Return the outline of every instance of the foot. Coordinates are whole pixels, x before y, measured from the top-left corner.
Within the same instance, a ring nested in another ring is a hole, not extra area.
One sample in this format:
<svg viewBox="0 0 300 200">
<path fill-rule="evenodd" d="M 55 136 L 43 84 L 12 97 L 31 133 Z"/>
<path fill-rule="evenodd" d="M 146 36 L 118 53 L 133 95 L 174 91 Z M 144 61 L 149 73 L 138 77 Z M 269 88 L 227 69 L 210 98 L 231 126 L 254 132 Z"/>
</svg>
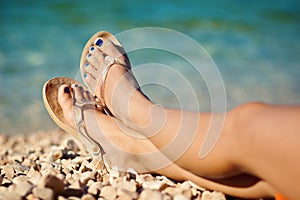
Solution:
<svg viewBox="0 0 300 200">
<path fill-rule="evenodd" d="M 93 139 L 95 141 L 101 145 L 112 164 L 112 166 L 116 166 L 125 171 L 129 168 L 132 168 L 139 172 L 155 172 L 160 173 L 161 171 L 165 171 L 167 164 L 169 169 L 172 165 L 171 162 L 161 153 L 157 149 L 151 142 L 150 140 L 146 139 L 136 132 L 130 129 L 125 132 L 119 128 L 115 119 L 104 114 L 98 110 L 92 109 L 83 110 L 84 114 L 84 122 L 88 133 Z M 65 121 L 73 128 L 77 130 L 74 113 L 73 99 L 78 100 L 82 102 L 89 101 L 94 97 L 82 87 L 73 85 L 71 86 L 63 85 L 59 88 L 58 95 L 58 101 L 63 111 Z M 168 176 L 174 177 L 174 175 L 169 174 Z"/>
<path fill-rule="evenodd" d="M 97 38 L 94 43 L 90 48 L 83 63 L 84 67 L 81 68 L 84 79 L 85 82 L 93 93 L 107 106 L 109 110 L 114 116 L 130 126 L 131 123 L 146 123 L 142 120 L 146 117 L 139 114 L 146 112 L 141 112 L 140 108 L 147 109 L 147 107 L 152 105 L 144 95 L 138 90 L 139 86 L 130 69 L 130 65 L 127 57 L 123 49 L 116 45 L 108 39 L 102 38 Z M 106 70 L 107 64 L 105 58 L 108 56 L 118 61 L 112 65 Z M 136 110 L 140 112 L 135 112 Z"/>
</svg>

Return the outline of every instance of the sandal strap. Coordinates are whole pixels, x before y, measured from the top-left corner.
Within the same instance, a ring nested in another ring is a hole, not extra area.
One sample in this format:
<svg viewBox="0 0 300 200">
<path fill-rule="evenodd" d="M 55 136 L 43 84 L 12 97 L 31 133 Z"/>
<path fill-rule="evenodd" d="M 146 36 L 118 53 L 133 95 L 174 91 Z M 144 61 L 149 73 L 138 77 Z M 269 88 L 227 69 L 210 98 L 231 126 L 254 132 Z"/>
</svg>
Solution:
<svg viewBox="0 0 300 200">
<path fill-rule="evenodd" d="M 101 106 L 102 106 L 105 113 L 110 116 L 114 116 L 113 115 L 106 105 L 104 95 L 104 86 L 107 76 L 107 74 L 112 65 L 117 64 L 119 64 L 125 67 L 126 67 L 126 63 L 125 63 L 118 58 L 116 58 L 109 56 L 105 56 L 104 60 L 105 62 L 105 66 L 102 72 L 100 77 L 101 85 L 100 94 L 100 98 Z"/>
<path fill-rule="evenodd" d="M 97 106 L 97 102 L 92 100 L 90 101 L 84 102 L 77 99 L 76 99 L 74 93 L 73 96 L 74 112 L 76 125 L 79 133 L 80 138 L 91 155 L 95 157 L 100 157 L 102 161 L 104 164 L 105 169 L 109 172 L 111 168 L 109 159 L 107 158 L 106 153 L 101 145 L 90 136 L 87 130 L 86 125 L 84 119 L 84 111 L 89 110 L 89 109 L 94 110 Z"/>
</svg>

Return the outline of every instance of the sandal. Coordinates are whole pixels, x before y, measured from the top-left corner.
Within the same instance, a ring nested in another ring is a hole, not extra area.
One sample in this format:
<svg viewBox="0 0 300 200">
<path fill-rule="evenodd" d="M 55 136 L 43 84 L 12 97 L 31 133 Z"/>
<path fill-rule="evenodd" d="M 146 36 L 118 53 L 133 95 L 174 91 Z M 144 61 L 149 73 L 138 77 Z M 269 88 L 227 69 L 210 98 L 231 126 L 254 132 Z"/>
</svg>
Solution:
<svg viewBox="0 0 300 200">
<path fill-rule="evenodd" d="M 64 77 L 57 77 L 59 78 L 54 78 L 48 81 L 44 84 L 43 91 L 43 98 L 44 104 L 49 114 L 56 124 L 65 131 L 72 134 L 76 137 L 80 139 L 89 152 L 94 158 L 93 163 L 96 168 L 100 167 L 99 162 L 103 163 L 106 170 L 109 171 L 111 170 L 110 162 L 107 157 L 105 152 L 101 145 L 92 138 L 89 135 L 85 125 L 84 118 L 84 111 L 91 109 L 100 109 L 102 108 L 95 100 L 90 100 L 76 99 L 74 93 L 72 94 L 73 100 L 74 110 L 75 122 L 77 129 L 76 130 L 69 126 L 65 120 L 62 109 L 58 102 L 58 90 L 61 85 L 66 84 L 71 86 L 73 84 L 80 85 L 78 82 L 72 79 Z"/>
<path fill-rule="evenodd" d="M 91 89 L 85 81 L 84 74 L 84 65 L 86 62 L 86 56 L 89 52 L 89 48 L 94 45 L 95 40 L 100 37 L 103 38 L 108 39 L 113 42 L 123 55 L 125 57 L 126 63 L 117 58 L 114 58 L 110 56 L 106 55 L 104 60 L 106 65 L 102 71 L 100 78 L 101 85 L 100 92 L 100 96 L 98 97 L 100 101 L 101 106 L 102 106 L 105 113 L 110 116 L 113 116 L 112 112 L 108 109 L 104 100 L 104 84 L 106 80 L 107 74 L 111 66 L 115 64 L 119 64 L 123 66 L 127 69 L 130 70 L 130 63 L 128 57 L 123 48 L 123 47 L 116 37 L 111 34 L 111 33 L 104 31 L 100 31 L 95 34 L 89 39 L 84 48 L 81 55 L 80 66 L 81 73 L 82 79 L 86 85 L 92 93 L 95 97 L 95 95 Z"/>
</svg>

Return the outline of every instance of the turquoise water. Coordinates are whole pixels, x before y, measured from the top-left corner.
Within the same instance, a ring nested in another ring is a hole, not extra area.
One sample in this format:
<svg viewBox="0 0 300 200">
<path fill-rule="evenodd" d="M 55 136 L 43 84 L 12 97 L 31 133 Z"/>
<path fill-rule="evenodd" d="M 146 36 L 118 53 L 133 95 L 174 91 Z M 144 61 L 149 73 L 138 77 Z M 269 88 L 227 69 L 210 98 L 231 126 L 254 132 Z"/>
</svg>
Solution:
<svg viewBox="0 0 300 200">
<path fill-rule="evenodd" d="M 42 84 L 50 78 L 57 76 L 75 77 L 79 66 L 79 58 L 83 47 L 86 41 L 91 35 L 99 30 L 107 30 L 115 34 L 129 29 L 149 26 L 168 28 L 184 33 L 203 45 L 214 60 L 220 71 L 226 88 L 228 109 L 246 101 L 259 100 L 275 103 L 300 103 L 300 2 L 296 0 L 278 1 L 249 1 L 237 0 L 229 1 L 221 0 L 208 2 L 193 0 L 171 2 L 158 0 L 148 1 L 88 1 L 76 0 L 63 2 L 56 0 L 46 1 L 0 0 L 0 129 L 0 133 L 13 134 L 53 128 L 55 126 L 44 109 L 41 96 Z M 134 65 L 144 60 L 165 60 L 165 56 L 156 52 L 147 57 L 134 52 L 130 57 Z M 166 104 L 172 104 L 173 99 L 164 92 L 153 92 L 153 89 L 145 88 L 156 100 Z M 205 103 L 204 110 L 210 110 L 206 92 L 199 87 L 199 94 Z M 155 71 L 148 76 L 155 76 Z"/>
</svg>

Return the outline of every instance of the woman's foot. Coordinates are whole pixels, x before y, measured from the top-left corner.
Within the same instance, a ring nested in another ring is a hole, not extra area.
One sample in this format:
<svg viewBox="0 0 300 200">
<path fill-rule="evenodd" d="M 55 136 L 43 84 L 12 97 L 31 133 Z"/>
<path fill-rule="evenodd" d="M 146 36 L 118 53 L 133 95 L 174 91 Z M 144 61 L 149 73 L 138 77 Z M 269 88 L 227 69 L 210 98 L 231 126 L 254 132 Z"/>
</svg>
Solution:
<svg viewBox="0 0 300 200">
<path fill-rule="evenodd" d="M 94 43 L 89 49 L 84 62 L 82 62 L 81 72 L 83 75 L 85 82 L 94 94 L 104 102 L 112 114 L 117 118 L 123 121 L 127 125 L 131 127 L 138 123 L 141 127 L 149 124 L 151 120 L 145 113 L 148 112 L 153 105 L 139 89 L 139 86 L 135 78 L 130 70 L 129 61 L 123 49 L 115 44 L 110 40 L 105 38 L 97 38 Z M 106 56 L 108 56 L 115 59 L 117 63 L 112 64 L 108 69 L 107 66 Z"/>
<path fill-rule="evenodd" d="M 150 140 L 146 139 L 136 132 L 130 129 L 126 129 L 126 132 L 120 129 L 115 119 L 104 114 L 101 111 L 93 109 L 87 109 L 83 111 L 85 127 L 88 133 L 93 139 L 95 141 L 101 145 L 112 164 L 112 166 L 116 166 L 122 170 L 126 170 L 131 167 L 139 172 L 156 172 L 158 173 L 165 170 L 165 167 L 170 168 L 172 162 L 168 159 L 152 144 Z M 83 87 L 75 85 L 70 86 L 66 85 L 62 85 L 58 91 L 58 101 L 63 111 L 64 117 L 69 126 L 75 129 L 77 129 L 75 120 L 76 118 L 74 110 L 74 100 L 78 100 L 82 102 L 90 102 L 94 99 L 90 92 L 86 91 Z M 167 174 L 175 179 L 175 175 Z"/>
</svg>

